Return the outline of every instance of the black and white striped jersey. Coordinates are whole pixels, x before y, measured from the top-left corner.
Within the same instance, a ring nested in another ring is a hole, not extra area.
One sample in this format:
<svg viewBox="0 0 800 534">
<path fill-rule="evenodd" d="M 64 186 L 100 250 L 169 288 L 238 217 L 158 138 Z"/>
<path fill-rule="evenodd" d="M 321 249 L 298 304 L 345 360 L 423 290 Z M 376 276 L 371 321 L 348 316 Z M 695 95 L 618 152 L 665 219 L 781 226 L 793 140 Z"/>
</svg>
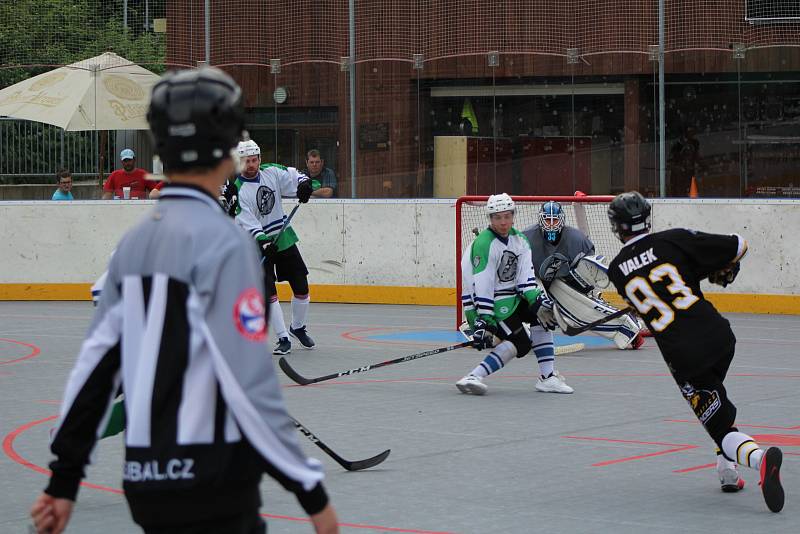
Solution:
<svg viewBox="0 0 800 534">
<path fill-rule="evenodd" d="M 315 513 L 326 505 L 321 463 L 302 454 L 294 426 L 285 409 L 276 373 L 267 349 L 267 328 L 261 270 L 253 241 L 225 215 L 214 197 L 199 189 L 185 186 L 166 186 L 156 207 L 125 235 L 110 262 L 100 302 L 65 391 L 59 424 L 51 446 L 57 458 L 51 465 L 53 473 L 47 492 L 54 496 L 74 499 L 94 444 L 106 424 L 114 398 L 120 386 L 125 393 L 126 445 L 123 485 L 135 520 L 142 525 L 163 525 L 166 517 L 177 523 L 234 514 L 258 500 L 258 483 L 264 470 L 297 496 L 308 513 Z"/>
</svg>

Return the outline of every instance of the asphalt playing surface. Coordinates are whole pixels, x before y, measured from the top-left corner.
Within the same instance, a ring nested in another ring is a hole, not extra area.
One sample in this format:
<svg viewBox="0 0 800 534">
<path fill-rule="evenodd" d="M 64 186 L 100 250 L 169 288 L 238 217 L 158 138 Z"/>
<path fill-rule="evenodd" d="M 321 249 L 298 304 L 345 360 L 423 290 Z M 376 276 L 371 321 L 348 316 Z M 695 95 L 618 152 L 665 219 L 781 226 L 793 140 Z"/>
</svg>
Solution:
<svg viewBox="0 0 800 534">
<path fill-rule="evenodd" d="M 347 472 L 305 438 L 299 437 L 306 451 L 326 464 L 326 485 L 339 514 L 342 532 L 581 533 L 743 532 L 754 533 L 800 532 L 800 365 L 800 317 L 729 314 L 739 345 L 725 386 L 738 409 L 737 425 L 763 445 L 780 445 L 785 453 L 782 477 L 787 496 L 783 513 L 769 513 L 762 499 L 756 471 L 741 469 L 748 486 L 738 494 L 722 494 L 716 477 L 714 447 L 672 381 L 652 339 L 639 351 L 621 351 L 594 336 L 580 337 L 587 349 L 557 358 L 556 365 L 576 392 L 570 396 L 535 392 L 537 368 L 534 355 L 513 362 L 486 381 L 490 389 L 485 397 L 462 396 L 453 384 L 483 358 L 479 352 L 466 348 L 304 387 L 295 385 L 279 371 L 289 412 L 344 458 L 355 461 L 392 449 L 387 461 L 367 471 Z M 94 310 L 89 302 L 0 302 L 0 432 L 4 438 L 0 461 L 0 533 L 27 533 L 29 507 L 46 482 L 49 431 L 54 425 L 64 385 Z M 311 304 L 308 330 L 318 343 L 312 352 L 295 345 L 288 359 L 297 371 L 311 378 L 456 343 L 453 307 Z M 118 436 L 99 442 L 67 533 L 140 533 L 133 524 L 121 492 L 122 438 Z M 266 476 L 262 485 L 264 514 L 271 533 L 312 531 L 295 499 Z M 557 345 L 573 344 L 577 339 L 558 336 Z"/>
</svg>

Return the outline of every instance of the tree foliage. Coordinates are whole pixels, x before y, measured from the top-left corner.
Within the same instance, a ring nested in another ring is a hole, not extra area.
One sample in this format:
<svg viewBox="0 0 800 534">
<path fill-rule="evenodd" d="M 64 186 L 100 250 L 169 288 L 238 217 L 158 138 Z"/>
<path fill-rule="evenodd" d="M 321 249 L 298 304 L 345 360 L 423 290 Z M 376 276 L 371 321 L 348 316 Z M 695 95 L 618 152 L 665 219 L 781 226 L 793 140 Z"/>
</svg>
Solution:
<svg viewBox="0 0 800 534">
<path fill-rule="evenodd" d="M 166 52 L 165 34 L 156 34 L 144 26 L 154 18 L 165 16 L 166 0 L 149 0 L 147 4 L 149 17 L 145 22 L 145 2 L 141 0 L 127 0 L 127 30 L 123 25 L 123 0 L 5 0 L 0 2 L 0 89 L 56 67 L 68 64 L 109 51 L 114 52 L 157 73 L 163 72 Z"/>
</svg>

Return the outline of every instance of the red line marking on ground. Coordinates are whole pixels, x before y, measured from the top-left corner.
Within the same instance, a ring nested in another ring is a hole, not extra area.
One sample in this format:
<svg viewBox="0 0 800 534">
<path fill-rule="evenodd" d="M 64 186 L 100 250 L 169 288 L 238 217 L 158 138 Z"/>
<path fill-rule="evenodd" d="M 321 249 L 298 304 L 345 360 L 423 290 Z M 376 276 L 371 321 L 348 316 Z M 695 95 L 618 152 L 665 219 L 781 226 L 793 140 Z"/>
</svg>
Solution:
<svg viewBox="0 0 800 534">
<path fill-rule="evenodd" d="M 434 531 L 410 529 L 406 529 L 373 525 L 368 525 L 349 523 L 340 523 L 337 524 L 341 527 L 345 527 L 359 529 L 364 529 L 377 530 L 389 532 L 397 532 L 413 534 L 455 534 L 449 531 Z M 261 513 L 261 517 L 280 519 L 297 522 L 309 523 L 311 521 L 307 518 L 303 518 L 273 514 Z"/>
<path fill-rule="evenodd" d="M 0 361 L 0 365 L 12 364 L 18 362 L 32 358 L 40 354 L 40 350 L 37 346 L 19 341 L 11 339 L 4 338 L 0 338 L 0 341 L 25 346 L 31 349 L 31 353 L 25 356 L 11 360 L 4 361 Z"/>
<path fill-rule="evenodd" d="M 2 446 L 4 453 L 13 461 L 23 466 L 46 476 L 50 476 L 51 471 L 26 459 L 14 449 L 14 442 L 19 435 L 36 426 L 57 419 L 57 414 L 45 418 L 29 422 L 9 432 L 3 439 Z M 414 529 L 406 529 L 394 527 L 353 523 L 340 523 L 339 526 L 357 529 L 414 534 L 454 534 L 448 531 L 433 531 Z M 124 494 L 123 490 L 106 486 L 91 483 L 83 481 L 80 486 L 121 495 Z M 262 513 L 261 516 L 268 518 L 300 522 L 310 522 L 307 518 Z"/>
<path fill-rule="evenodd" d="M 759 428 L 763 429 L 782 430 L 800 430 L 800 425 L 788 427 L 789 426 L 778 426 L 762 425 L 740 424 L 735 424 L 736 427 Z M 683 423 L 692 423 L 699 424 L 698 420 L 669 419 L 668 419 L 663 420 L 668 422 Z"/>
<path fill-rule="evenodd" d="M 760 445 L 791 446 L 800 446 L 800 435 L 794 434 L 758 434 L 751 437 Z"/>
<path fill-rule="evenodd" d="M 673 470 L 674 473 L 684 473 L 709 468 L 716 467 L 716 463 L 711 463 L 709 464 L 705 464 L 677 470 Z"/>
<path fill-rule="evenodd" d="M 570 439 L 596 441 L 600 441 L 616 443 L 624 443 L 648 445 L 668 446 L 672 448 L 656 452 L 600 462 L 591 465 L 594 467 L 600 467 L 620 463 L 641 459 L 653 457 L 696 448 L 696 445 L 686 444 L 678 444 L 659 442 L 652 442 L 632 440 L 625 440 L 606 438 L 585 437 L 577 436 L 561 436 L 565 439 Z"/>
</svg>

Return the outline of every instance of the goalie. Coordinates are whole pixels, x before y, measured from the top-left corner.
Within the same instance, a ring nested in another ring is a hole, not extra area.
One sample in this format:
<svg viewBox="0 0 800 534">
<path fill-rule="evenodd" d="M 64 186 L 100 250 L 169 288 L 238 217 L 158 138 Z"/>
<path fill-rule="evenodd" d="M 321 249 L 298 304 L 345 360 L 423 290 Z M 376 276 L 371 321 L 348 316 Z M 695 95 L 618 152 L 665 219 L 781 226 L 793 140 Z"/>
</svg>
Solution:
<svg viewBox="0 0 800 534">
<path fill-rule="evenodd" d="M 554 314 L 559 326 L 563 329 L 567 326 L 580 327 L 617 311 L 618 310 L 603 299 L 600 291 L 610 286 L 603 255 L 595 255 L 594 243 L 580 230 L 566 225 L 563 207 L 556 201 L 548 201 L 541 205 L 538 216 L 538 223 L 524 230 L 532 249 L 532 261 L 550 297 L 555 301 Z M 631 348 L 638 349 L 644 343 L 639 322 L 629 314 L 593 328 L 592 332 L 612 340 L 619 349 Z"/>
</svg>

